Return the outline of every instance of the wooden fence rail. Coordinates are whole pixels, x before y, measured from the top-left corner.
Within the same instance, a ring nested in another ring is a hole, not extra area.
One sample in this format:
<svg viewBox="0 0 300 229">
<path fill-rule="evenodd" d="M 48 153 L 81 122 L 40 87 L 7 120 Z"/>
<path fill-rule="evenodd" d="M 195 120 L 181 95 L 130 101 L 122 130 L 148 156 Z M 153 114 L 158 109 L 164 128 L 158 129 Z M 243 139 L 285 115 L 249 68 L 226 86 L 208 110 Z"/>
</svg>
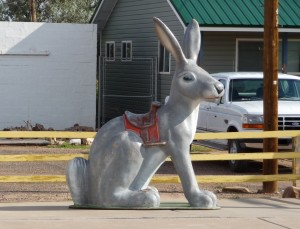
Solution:
<svg viewBox="0 0 300 229">
<path fill-rule="evenodd" d="M 295 181 L 300 180 L 299 165 L 294 163 L 295 169 L 293 174 L 267 175 L 236 175 L 232 176 L 226 175 L 215 175 L 197 176 L 197 181 L 203 183 L 214 183 L 237 182 L 254 182 L 279 181 Z M 300 152 L 282 152 L 278 153 L 274 152 L 252 153 L 230 154 L 191 154 L 191 161 L 205 161 L 228 160 L 247 160 L 270 159 L 282 159 L 291 158 L 299 162 Z M 257 138 L 290 137 L 300 137 L 300 131 L 267 131 L 265 132 L 244 132 L 243 135 L 235 132 L 225 133 L 207 133 L 203 134 L 197 133 L 194 140 L 223 139 L 234 139 Z M 96 134 L 95 132 L 75 132 L 53 131 L 43 131 L 39 132 L 29 131 L 0 131 L 0 138 L 94 138 Z M 68 161 L 75 157 L 81 157 L 88 158 L 88 154 L 29 154 L 25 155 L 0 155 L 0 162 L 25 162 L 58 161 Z M 65 182 L 66 180 L 64 175 L 44 175 L 38 176 L 0 176 L 0 183 L 3 182 Z M 173 176 L 155 175 L 152 180 L 153 183 L 179 183 L 180 181 L 178 176 Z M 166 161 L 170 161 L 169 157 Z"/>
<path fill-rule="evenodd" d="M 96 134 L 96 132 L 77 132 L 59 131 L 0 131 L 0 138 L 94 138 Z"/>
<path fill-rule="evenodd" d="M 275 131 L 253 132 L 243 132 L 242 136 L 239 132 L 214 133 L 196 133 L 194 140 L 198 140 L 221 139 L 243 139 L 258 138 L 291 137 L 295 137 L 300 136 L 300 131 Z M 0 131 L 0 138 L 94 138 L 97 132 L 79 132 L 57 131 Z"/>
</svg>

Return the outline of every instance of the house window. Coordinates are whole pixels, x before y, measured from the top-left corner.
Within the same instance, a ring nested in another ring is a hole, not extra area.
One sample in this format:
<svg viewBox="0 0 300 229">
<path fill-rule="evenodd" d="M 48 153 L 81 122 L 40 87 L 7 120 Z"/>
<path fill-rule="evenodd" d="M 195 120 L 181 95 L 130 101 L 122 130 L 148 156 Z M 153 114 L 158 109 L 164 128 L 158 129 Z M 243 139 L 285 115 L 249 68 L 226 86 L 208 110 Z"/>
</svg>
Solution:
<svg viewBox="0 0 300 229">
<path fill-rule="evenodd" d="M 289 40 L 287 46 L 287 73 L 298 75 L 300 75 L 300 40 Z"/>
<path fill-rule="evenodd" d="M 263 71 L 263 64 L 264 62 L 263 57 L 264 53 L 263 49 L 264 45 L 262 40 L 238 40 L 237 43 L 237 71 Z"/>
<path fill-rule="evenodd" d="M 264 71 L 263 67 L 264 61 L 263 57 L 264 53 L 263 49 L 264 45 L 263 40 L 259 39 L 255 39 L 251 40 L 249 39 L 238 39 L 236 49 L 237 49 L 236 58 L 237 62 L 236 71 Z M 283 42 L 284 41 L 280 40 L 278 46 L 278 71 L 280 72 L 282 71 L 282 67 L 284 64 L 286 68 L 285 71 L 290 74 L 300 75 L 300 40 L 288 40 L 287 44 L 287 48 L 283 48 Z M 283 52 L 286 57 L 286 60 L 283 60 Z M 286 64 L 283 63 L 286 61 Z"/>
<path fill-rule="evenodd" d="M 121 57 L 121 60 L 124 61 L 131 61 L 132 59 L 132 41 L 122 41 Z"/>
<path fill-rule="evenodd" d="M 115 59 L 115 42 L 113 41 L 108 41 L 107 43 L 106 41 L 105 52 L 105 56 L 107 61 L 114 61 Z"/>
<path fill-rule="evenodd" d="M 171 59 L 170 54 L 160 43 L 159 45 L 159 72 L 162 73 L 170 73 L 170 65 L 171 61 L 170 61 Z"/>
</svg>

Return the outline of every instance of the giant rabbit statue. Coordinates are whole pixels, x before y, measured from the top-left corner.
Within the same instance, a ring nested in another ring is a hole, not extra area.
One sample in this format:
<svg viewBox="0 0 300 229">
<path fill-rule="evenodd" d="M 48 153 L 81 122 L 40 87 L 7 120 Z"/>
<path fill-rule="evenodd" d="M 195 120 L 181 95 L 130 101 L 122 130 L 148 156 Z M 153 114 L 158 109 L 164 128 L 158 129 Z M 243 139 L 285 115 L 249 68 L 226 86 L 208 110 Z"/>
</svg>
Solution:
<svg viewBox="0 0 300 229">
<path fill-rule="evenodd" d="M 202 100 L 220 98 L 224 92 L 223 85 L 210 76 L 207 72 L 197 65 L 197 59 L 200 48 L 200 30 L 198 24 L 194 19 L 187 28 L 184 36 L 183 49 L 173 34 L 165 24 L 157 18 L 154 18 L 155 31 L 161 43 L 172 55 L 176 61 L 176 70 L 173 77 L 168 102 L 160 107 L 154 103 L 151 111 L 147 114 L 139 115 L 128 112 L 123 116 L 115 118 L 106 123 L 98 132 L 91 147 L 88 160 L 81 158 L 76 158 L 70 161 L 67 170 L 67 181 L 74 204 L 81 206 L 96 206 L 102 208 L 124 207 L 133 208 L 145 208 L 160 207 L 160 197 L 156 188 L 148 185 L 153 175 L 169 155 L 180 178 L 185 196 L 192 207 L 209 208 L 216 208 L 217 198 L 212 192 L 200 190 L 194 172 L 190 158 L 190 146 L 195 135 L 198 116 L 199 105 Z M 154 137 L 150 137 L 150 132 L 154 132 Z"/>
</svg>

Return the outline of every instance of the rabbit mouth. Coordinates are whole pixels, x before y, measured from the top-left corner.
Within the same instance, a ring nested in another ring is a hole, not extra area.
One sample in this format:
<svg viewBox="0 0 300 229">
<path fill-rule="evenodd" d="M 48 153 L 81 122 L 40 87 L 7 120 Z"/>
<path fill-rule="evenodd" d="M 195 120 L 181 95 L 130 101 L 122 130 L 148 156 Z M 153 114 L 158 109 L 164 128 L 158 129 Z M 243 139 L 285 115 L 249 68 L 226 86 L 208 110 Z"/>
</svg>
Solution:
<svg viewBox="0 0 300 229">
<path fill-rule="evenodd" d="M 210 98 L 208 99 L 216 99 L 221 98 L 224 94 L 224 88 L 223 84 L 219 83 L 215 83 L 217 84 L 214 84 L 214 87 L 212 91 L 211 96 L 209 96 Z"/>
<path fill-rule="evenodd" d="M 211 91 L 207 91 L 204 95 L 204 99 L 217 99 L 221 98 L 224 94 L 224 90 L 222 85 L 222 88 L 215 88 L 215 90 Z"/>
</svg>

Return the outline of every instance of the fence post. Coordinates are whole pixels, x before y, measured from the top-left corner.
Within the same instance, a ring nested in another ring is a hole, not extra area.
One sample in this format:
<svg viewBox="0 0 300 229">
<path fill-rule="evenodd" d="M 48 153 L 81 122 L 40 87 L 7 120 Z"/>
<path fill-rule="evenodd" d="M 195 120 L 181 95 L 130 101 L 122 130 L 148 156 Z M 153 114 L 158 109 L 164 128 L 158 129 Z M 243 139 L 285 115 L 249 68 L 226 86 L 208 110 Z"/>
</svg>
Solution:
<svg viewBox="0 0 300 229">
<path fill-rule="evenodd" d="M 294 137 L 292 142 L 293 146 L 293 151 L 296 152 L 300 153 L 300 136 L 295 136 L 297 137 Z M 293 161 L 293 174 L 300 174 L 300 158 L 294 158 Z M 293 182 L 293 186 L 298 187 L 300 187 L 300 181 L 298 180 L 294 181 Z"/>
</svg>

